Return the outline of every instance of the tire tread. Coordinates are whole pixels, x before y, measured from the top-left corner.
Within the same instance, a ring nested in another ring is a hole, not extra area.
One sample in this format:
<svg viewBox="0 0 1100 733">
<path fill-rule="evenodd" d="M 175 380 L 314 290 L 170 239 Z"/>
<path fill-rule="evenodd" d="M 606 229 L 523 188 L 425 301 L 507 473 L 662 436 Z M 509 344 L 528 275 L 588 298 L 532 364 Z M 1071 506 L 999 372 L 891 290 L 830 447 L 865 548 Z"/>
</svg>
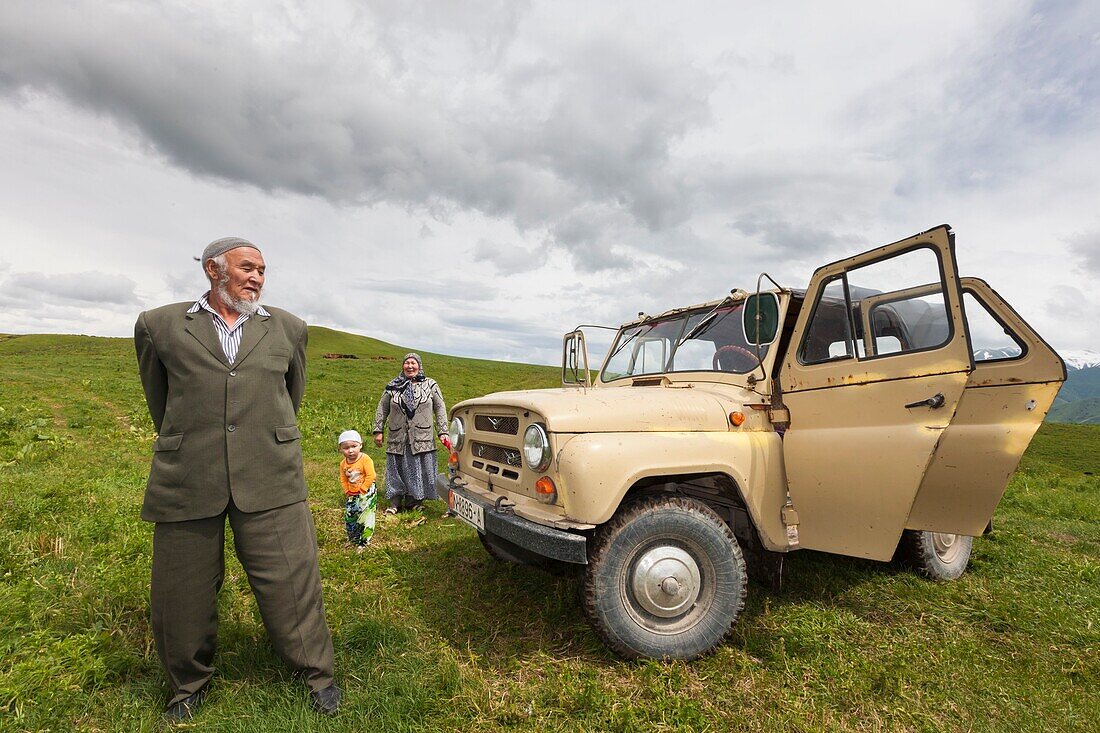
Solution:
<svg viewBox="0 0 1100 733">
<path fill-rule="evenodd" d="M 896 555 L 904 565 L 910 568 L 926 579 L 939 582 L 958 579 L 965 570 L 969 562 L 970 552 L 967 552 L 967 560 L 963 565 L 963 570 L 956 572 L 946 572 L 947 565 L 941 561 L 935 552 L 928 532 L 907 529 L 903 531 Z"/>
<path fill-rule="evenodd" d="M 663 496 L 639 499 L 620 509 L 597 533 L 590 544 L 589 557 L 589 567 L 604 561 L 614 539 L 630 525 L 639 516 L 664 510 L 696 512 L 711 522 L 728 538 L 733 549 L 734 560 L 744 580 L 741 584 L 739 597 L 735 601 L 736 608 L 730 623 L 718 641 L 705 651 L 687 656 L 668 655 L 680 659 L 691 660 L 710 654 L 729 638 L 746 602 L 748 587 L 746 565 L 740 547 L 732 530 L 709 506 L 690 498 L 681 496 Z M 597 602 L 594 572 L 584 572 L 583 577 L 581 598 L 584 615 L 603 642 L 616 654 L 627 659 L 636 659 L 646 656 L 622 642 L 605 623 L 596 611 Z"/>
</svg>

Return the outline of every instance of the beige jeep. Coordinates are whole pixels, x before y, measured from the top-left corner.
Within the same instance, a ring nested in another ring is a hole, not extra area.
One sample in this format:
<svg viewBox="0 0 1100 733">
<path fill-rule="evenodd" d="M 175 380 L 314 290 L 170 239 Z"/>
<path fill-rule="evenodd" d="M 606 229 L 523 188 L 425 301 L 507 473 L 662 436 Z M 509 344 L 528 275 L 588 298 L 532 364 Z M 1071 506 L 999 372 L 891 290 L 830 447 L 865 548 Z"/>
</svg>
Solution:
<svg viewBox="0 0 1100 733">
<path fill-rule="evenodd" d="M 641 317 L 620 327 L 594 381 L 590 377 L 582 329 L 564 337 L 563 388 L 496 393 L 457 404 L 452 410 L 450 472 L 436 479 L 454 511 L 477 530 L 484 547 L 497 559 L 583 572 L 583 609 L 601 638 L 620 656 L 692 659 L 711 650 L 727 636 L 743 607 L 747 589 L 746 556 L 762 559 L 749 565 L 773 572 L 786 552 L 809 549 L 883 561 L 899 556 L 932 580 L 956 579 L 968 565 L 973 538 L 986 531 L 1008 481 L 1066 376 L 1063 361 L 984 281 L 957 275 L 952 231 L 942 225 L 905 240 L 818 268 L 805 291 L 778 287 L 764 291 L 735 290 L 720 300 Z"/>
</svg>

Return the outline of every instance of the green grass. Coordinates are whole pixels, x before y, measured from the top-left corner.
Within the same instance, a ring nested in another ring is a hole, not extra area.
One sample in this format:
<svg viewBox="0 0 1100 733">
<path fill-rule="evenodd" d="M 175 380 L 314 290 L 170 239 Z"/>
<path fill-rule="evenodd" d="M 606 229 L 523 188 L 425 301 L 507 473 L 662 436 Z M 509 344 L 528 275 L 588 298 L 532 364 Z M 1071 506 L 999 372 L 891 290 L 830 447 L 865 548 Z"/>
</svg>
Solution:
<svg viewBox="0 0 1100 733">
<path fill-rule="evenodd" d="M 582 619 L 574 581 L 493 562 L 467 527 L 441 518 L 437 503 L 421 525 L 404 516 L 380 523 L 375 548 L 356 556 L 344 542 L 334 440 L 341 428 L 368 429 L 382 387 L 397 371 L 404 348 L 324 329 L 312 329 L 307 396 L 300 418 L 312 508 L 317 522 L 326 602 L 347 703 L 338 719 L 319 719 L 307 708 L 305 692 L 270 651 L 241 567 L 230 559 L 223 595 L 218 670 L 210 700 L 188 731 L 622 730 L 765 731 L 1004 731 L 1096 730 L 1100 676 L 1100 426 L 1043 425 L 994 518 L 995 533 L 976 541 L 971 570 L 955 584 L 932 584 L 887 565 L 803 551 L 787 558 L 782 590 L 754 585 L 733 639 L 713 655 L 693 663 L 624 663 L 608 653 Z M 137 518 L 154 434 L 146 413 L 129 340 L 23 335 L 0 340 L 0 730 L 156 730 L 167 689 L 149 637 L 148 596 L 151 527 Z M 490 390 L 556 385 L 556 369 L 454 358 L 423 353 L 427 373 L 439 379 L 449 403 Z M 322 360 L 325 352 L 356 354 L 356 360 Z"/>
</svg>

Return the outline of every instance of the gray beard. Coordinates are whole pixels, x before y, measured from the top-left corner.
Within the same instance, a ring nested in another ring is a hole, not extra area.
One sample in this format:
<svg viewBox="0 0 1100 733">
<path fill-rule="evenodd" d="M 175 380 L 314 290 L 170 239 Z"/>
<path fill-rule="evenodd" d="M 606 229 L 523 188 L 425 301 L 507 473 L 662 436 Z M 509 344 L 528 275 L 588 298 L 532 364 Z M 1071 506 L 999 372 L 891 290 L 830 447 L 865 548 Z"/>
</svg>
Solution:
<svg viewBox="0 0 1100 733">
<path fill-rule="evenodd" d="M 244 316 L 253 316 L 257 313 L 260 303 L 260 294 L 258 294 L 255 300 L 250 300 L 232 297 L 228 292 L 227 281 L 219 281 L 215 287 L 215 291 L 218 298 L 229 308 Z"/>
</svg>

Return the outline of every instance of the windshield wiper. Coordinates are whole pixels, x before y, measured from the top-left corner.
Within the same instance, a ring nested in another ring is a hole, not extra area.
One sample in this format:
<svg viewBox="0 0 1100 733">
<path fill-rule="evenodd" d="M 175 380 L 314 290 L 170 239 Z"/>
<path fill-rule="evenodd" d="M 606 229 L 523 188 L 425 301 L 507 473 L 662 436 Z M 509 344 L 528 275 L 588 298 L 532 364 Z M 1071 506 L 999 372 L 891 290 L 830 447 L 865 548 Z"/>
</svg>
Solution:
<svg viewBox="0 0 1100 733">
<path fill-rule="evenodd" d="M 608 362 L 637 337 L 643 333 L 643 325 L 640 325 L 637 331 L 631 335 L 618 345 L 608 358 Z M 648 331 L 653 329 L 654 325 L 644 326 L 644 330 L 647 334 Z"/>
<path fill-rule="evenodd" d="M 730 300 L 732 296 L 727 296 L 721 301 L 709 312 L 685 335 L 676 342 L 676 349 L 688 340 L 697 336 L 707 329 L 715 318 L 718 310 L 722 307 Z M 732 311 L 727 311 L 721 318 L 718 318 L 718 322 Z"/>
</svg>

